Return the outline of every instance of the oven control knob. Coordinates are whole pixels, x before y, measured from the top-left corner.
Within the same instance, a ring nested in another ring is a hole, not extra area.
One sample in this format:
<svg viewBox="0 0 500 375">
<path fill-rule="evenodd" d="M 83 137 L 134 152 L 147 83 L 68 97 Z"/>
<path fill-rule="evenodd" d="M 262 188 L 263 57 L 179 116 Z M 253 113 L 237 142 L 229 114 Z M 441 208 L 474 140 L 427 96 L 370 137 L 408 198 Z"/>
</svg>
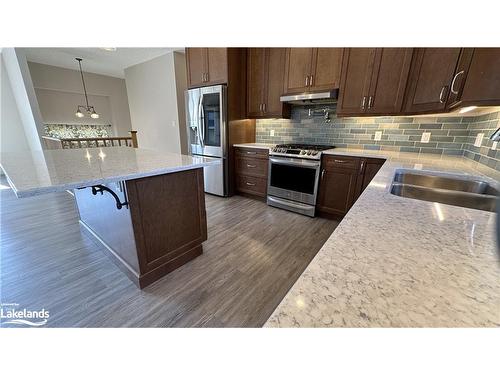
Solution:
<svg viewBox="0 0 500 375">
<path fill-rule="evenodd" d="M 318 154 L 318 151 L 312 151 L 312 155 L 314 156 Z"/>
<path fill-rule="evenodd" d="M 300 155 L 302 155 L 306 154 L 306 151 L 305 150 L 301 150 L 300 153 Z"/>
<path fill-rule="evenodd" d="M 308 150 L 307 153 L 307 155 L 311 155 L 311 150 Z"/>
</svg>

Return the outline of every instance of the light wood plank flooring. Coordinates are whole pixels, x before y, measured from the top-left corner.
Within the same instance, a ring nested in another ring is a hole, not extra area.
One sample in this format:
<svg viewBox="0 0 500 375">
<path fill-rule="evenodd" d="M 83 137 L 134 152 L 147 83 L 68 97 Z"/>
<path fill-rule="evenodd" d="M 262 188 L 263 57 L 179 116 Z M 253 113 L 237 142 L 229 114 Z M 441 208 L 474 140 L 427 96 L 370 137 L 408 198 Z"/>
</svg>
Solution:
<svg viewBox="0 0 500 375">
<path fill-rule="evenodd" d="M 208 239 L 204 244 L 204 254 L 141 291 L 104 255 L 102 247 L 80 228 L 73 197 L 65 192 L 18 200 L 10 189 L 1 189 L 0 194 L 1 239 L 1 258 L 0 301 L 4 303 L 19 303 L 21 308 L 50 310 L 48 327 L 261 327 L 336 227 L 337 222 L 318 218 L 310 218 L 267 206 L 265 203 L 239 196 L 226 199 L 207 195 Z"/>
</svg>

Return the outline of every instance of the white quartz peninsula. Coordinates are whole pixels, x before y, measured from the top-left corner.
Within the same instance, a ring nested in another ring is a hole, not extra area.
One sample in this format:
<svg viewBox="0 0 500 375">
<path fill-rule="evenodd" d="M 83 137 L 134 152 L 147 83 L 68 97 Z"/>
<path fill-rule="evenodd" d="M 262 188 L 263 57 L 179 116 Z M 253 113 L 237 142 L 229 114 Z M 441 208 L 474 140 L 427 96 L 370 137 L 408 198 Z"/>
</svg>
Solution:
<svg viewBox="0 0 500 375">
<path fill-rule="evenodd" d="M 202 253 L 202 243 L 207 239 L 207 230 L 204 192 L 203 167 L 220 163 L 216 160 L 171 153 L 161 153 L 150 150 L 125 147 L 107 148 L 65 149 L 28 152 L 1 153 L 0 164 L 16 196 L 20 198 L 60 191 L 73 190 L 82 226 L 103 244 L 111 258 L 141 289 Z"/>
</svg>

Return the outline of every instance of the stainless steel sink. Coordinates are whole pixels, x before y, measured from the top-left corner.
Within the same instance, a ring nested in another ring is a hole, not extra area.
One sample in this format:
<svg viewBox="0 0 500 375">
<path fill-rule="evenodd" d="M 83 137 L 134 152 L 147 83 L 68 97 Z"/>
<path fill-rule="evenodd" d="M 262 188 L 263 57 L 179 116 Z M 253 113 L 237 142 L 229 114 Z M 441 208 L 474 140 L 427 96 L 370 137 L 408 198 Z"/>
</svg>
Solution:
<svg viewBox="0 0 500 375">
<path fill-rule="evenodd" d="M 409 185 L 421 186 L 429 188 L 433 188 L 466 192 L 493 195 L 498 195 L 498 191 L 491 186 L 488 182 L 482 180 L 476 179 L 469 180 L 465 179 L 431 175 L 417 174 L 401 171 L 396 173 L 393 182 Z"/>
<path fill-rule="evenodd" d="M 478 179 L 465 179 L 458 177 L 439 176 L 428 174 L 419 174 L 403 171 L 398 171 L 395 175 L 391 188 L 391 193 L 403 197 L 428 201 L 494 212 L 496 208 L 498 191 L 486 181 Z"/>
</svg>

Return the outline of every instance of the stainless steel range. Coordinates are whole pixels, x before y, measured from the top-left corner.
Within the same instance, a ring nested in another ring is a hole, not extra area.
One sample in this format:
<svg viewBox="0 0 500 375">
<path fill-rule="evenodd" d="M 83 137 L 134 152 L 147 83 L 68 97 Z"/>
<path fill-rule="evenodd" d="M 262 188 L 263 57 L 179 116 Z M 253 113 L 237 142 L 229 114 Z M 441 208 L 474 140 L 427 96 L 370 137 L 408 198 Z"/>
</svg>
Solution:
<svg viewBox="0 0 500 375">
<path fill-rule="evenodd" d="M 276 207 L 285 209 L 309 216 L 314 216 L 317 194 L 322 151 L 333 148 L 335 146 L 319 145 L 297 144 L 282 144 L 276 146 L 270 150 L 267 204 Z"/>
</svg>

